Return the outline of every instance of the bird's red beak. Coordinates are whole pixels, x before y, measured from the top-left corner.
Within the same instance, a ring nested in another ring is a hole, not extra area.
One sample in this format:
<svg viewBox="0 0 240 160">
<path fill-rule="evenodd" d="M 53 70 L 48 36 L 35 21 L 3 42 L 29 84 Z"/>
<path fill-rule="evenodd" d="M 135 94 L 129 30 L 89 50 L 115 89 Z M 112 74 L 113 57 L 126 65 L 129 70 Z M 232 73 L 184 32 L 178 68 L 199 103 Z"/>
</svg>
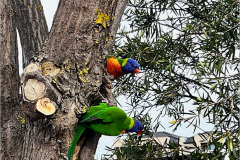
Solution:
<svg viewBox="0 0 240 160">
<path fill-rule="evenodd" d="M 133 72 L 137 74 L 139 73 L 139 69 L 134 69 Z"/>
<path fill-rule="evenodd" d="M 142 133 L 141 129 L 140 131 L 137 132 L 138 135 L 141 135 Z"/>
<path fill-rule="evenodd" d="M 126 130 L 124 130 L 120 133 L 122 134 L 126 133 Z"/>
</svg>

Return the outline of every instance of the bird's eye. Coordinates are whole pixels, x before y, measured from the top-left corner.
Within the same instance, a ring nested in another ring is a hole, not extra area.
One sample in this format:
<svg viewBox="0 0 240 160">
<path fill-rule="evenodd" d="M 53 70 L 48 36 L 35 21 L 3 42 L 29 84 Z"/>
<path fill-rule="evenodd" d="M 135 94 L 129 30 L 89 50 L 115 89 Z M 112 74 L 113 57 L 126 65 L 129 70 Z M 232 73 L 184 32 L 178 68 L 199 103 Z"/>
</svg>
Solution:
<svg viewBox="0 0 240 160">
<path fill-rule="evenodd" d="M 137 128 L 141 130 L 142 129 L 140 126 Z"/>
<path fill-rule="evenodd" d="M 134 66 L 131 62 L 131 66 L 134 67 Z"/>
</svg>

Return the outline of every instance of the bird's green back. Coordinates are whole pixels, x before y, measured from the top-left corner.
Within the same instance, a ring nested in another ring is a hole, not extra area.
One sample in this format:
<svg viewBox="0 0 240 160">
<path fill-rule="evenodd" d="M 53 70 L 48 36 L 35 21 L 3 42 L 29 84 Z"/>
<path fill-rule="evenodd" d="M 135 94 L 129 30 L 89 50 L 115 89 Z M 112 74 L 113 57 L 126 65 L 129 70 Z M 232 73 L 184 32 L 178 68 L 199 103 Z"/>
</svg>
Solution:
<svg viewBox="0 0 240 160">
<path fill-rule="evenodd" d="M 80 122 L 81 123 L 88 123 L 89 128 L 90 128 L 96 132 L 101 134 L 115 136 L 115 135 L 119 135 L 123 130 L 129 129 L 130 124 L 131 122 L 131 118 L 127 116 L 125 112 L 117 107 L 102 107 L 105 109 L 101 109 L 100 110 L 97 106 L 94 110 L 96 111 L 97 109 L 98 108 L 99 110 L 98 111 L 86 117 L 84 116 L 85 119 Z"/>
<path fill-rule="evenodd" d="M 105 109 L 111 107 L 105 103 L 101 103 L 97 106 L 91 106 L 89 110 L 87 112 L 83 117 L 83 119 L 85 119 L 92 115 L 97 113 L 97 112 Z"/>
</svg>

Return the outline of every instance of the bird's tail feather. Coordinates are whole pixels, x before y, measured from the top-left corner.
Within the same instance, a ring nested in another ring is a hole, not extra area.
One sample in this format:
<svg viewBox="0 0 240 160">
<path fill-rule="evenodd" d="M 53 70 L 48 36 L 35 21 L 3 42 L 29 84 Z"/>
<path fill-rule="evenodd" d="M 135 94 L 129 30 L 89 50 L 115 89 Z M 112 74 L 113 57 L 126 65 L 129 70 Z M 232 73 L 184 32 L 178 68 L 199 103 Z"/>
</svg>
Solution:
<svg viewBox="0 0 240 160">
<path fill-rule="evenodd" d="M 79 139 L 86 128 L 84 125 L 80 124 L 77 125 L 77 126 L 73 140 L 69 148 L 68 155 L 68 159 L 71 160 L 71 158 L 73 155 L 74 150 L 78 140 Z"/>
</svg>

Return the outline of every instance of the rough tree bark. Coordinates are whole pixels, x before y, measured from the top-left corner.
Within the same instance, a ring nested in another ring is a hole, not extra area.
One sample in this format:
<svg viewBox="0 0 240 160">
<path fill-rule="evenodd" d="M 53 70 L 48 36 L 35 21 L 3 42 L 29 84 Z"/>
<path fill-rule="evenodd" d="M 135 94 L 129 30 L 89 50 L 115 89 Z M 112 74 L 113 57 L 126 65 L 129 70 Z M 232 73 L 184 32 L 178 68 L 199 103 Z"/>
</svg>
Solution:
<svg viewBox="0 0 240 160">
<path fill-rule="evenodd" d="M 16 149 L 15 144 L 23 144 L 24 127 L 21 125 L 24 121 L 24 116 L 19 108 L 20 97 L 19 96 L 19 84 L 18 59 L 17 40 L 17 36 L 15 26 L 16 28 L 16 19 L 14 18 L 14 14 L 12 4 L 12 2 L 8 0 L 3 0 L 0 2 L 1 20 L 1 28 L 0 32 L 1 42 L 1 50 L 0 48 L 1 56 L 1 155 L 0 159 L 13 159 L 16 157 L 20 157 L 22 148 L 23 146 L 19 145 Z"/>
<path fill-rule="evenodd" d="M 45 17 L 43 12 L 43 8 L 41 4 L 40 0 L 35 1 L 25 0 L 27 1 L 17 0 L 13 0 L 13 8 L 14 10 L 17 27 L 20 37 L 22 49 L 22 53 L 23 67 L 25 67 L 29 64 L 30 60 L 41 48 L 44 42 L 48 36 L 48 29 Z"/>
<path fill-rule="evenodd" d="M 1 58 L 6 60 L 1 65 L 1 106 L 5 106 L 1 109 L 1 124 L 3 137 L 1 143 L 1 159 L 32 159 L 36 160 L 45 159 L 67 159 L 67 153 L 75 131 L 75 127 L 80 117 L 87 111 L 90 106 L 95 105 L 102 101 L 106 102 L 111 105 L 115 103 L 111 95 L 109 80 L 105 68 L 106 58 L 110 51 L 127 1 L 107 0 L 92 0 L 86 1 L 82 0 L 60 1 L 50 33 L 48 34 L 45 19 L 40 1 L 22 1 L 18 0 L 12 1 L 2 0 L 1 5 L 1 22 Z M 92 159 L 95 152 L 100 135 L 96 134 L 91 131 L 87 131 L 76 147 L 73 159 Z M 16 38 L 16 22 L 20 34 L 21 42 L 23 49 L 23 58 L 25 69 L 21 81 L 23 95 L 23 99 L 20 107 L 19 102 L 18 85 L 19 87 L 18 68 Z M 39 112 L 35 107 L 43 97 L 45 98 L 56 107 L 56 113 L 49 115 L 44 115 L 45 112 Z M 8 22 L 12 22 L 10 26 Z"/>
</svg>

